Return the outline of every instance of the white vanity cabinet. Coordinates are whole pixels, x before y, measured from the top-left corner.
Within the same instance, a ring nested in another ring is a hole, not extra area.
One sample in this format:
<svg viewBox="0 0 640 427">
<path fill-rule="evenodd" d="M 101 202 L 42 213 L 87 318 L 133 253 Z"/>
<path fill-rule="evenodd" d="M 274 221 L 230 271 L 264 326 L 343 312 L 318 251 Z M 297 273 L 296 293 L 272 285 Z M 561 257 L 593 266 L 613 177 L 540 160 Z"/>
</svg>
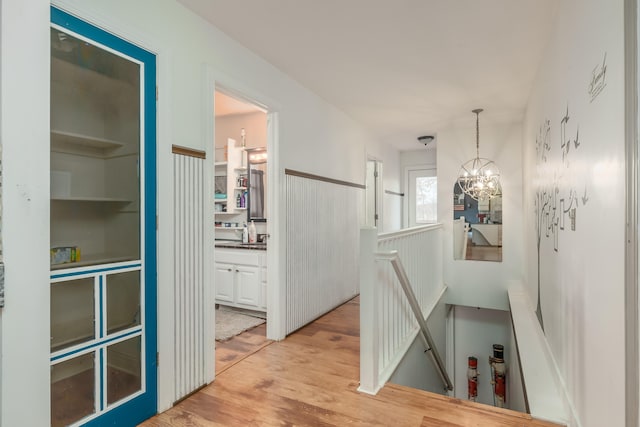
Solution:
<svg viewBox="0 0 640 427">
<path fill-rule="evenodd" d="M 224 305 L 260 311 L 266 310 L 266 263 L 266 251 L 261 250 L 216 248 L 215 255 L 215 283 L 216 289 L 215 302 Z"/>
</svg>

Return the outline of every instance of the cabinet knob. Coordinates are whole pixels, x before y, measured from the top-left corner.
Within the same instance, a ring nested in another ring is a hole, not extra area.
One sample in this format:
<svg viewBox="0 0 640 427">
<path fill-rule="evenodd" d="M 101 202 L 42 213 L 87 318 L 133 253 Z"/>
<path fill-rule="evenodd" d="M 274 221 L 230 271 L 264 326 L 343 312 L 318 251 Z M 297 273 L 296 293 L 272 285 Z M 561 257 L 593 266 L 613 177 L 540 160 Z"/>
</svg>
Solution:
<svg viewBox="0 0 640 427">
<path fill-rule="evenodd" d="M 239 269 L 234 270 L 237 272 L 240 272 Z"/>
<path fill-rule="evenodd" d="M 228 268 L 228 271 L 231 272 L 232 270 L 232 268 Z"/>
</svg>

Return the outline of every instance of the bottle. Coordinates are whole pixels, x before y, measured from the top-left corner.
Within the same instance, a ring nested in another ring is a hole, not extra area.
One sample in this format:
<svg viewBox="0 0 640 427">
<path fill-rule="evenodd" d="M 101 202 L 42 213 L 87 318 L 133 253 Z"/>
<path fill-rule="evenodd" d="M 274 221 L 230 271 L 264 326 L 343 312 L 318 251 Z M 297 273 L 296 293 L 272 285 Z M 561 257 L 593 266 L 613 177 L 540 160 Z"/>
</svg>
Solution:
<svg viewBox="0 0 640 427">
<path fill-rule="evenodd" d="M 236 201 L 236 207 L 241 207 L 241 198 L 240 194 L 237 194 Z"/>
<path fill-rule="evenodd" d="M 249 243 L 256 243 L 257 234 L 256 229 L 254 222 L 255 221 L 251 221 L 251 224 L 249 225 L 248 232 L 248 237 Z"/>
<path fill-rule="evenodd" d="M 246 206 L 246 199 L 245 194 L 244 192 L 240 194 L 240 198 L 239 207 L 241 208 L 245 208 Z"/>
<path fill-rule="evenodd" d="M 243 224 L 242 241 L 244 243 L 248 243 L 249 241 L 249 234 L 248 230 L 247 225 L 246 223 Z"/>
</svg>

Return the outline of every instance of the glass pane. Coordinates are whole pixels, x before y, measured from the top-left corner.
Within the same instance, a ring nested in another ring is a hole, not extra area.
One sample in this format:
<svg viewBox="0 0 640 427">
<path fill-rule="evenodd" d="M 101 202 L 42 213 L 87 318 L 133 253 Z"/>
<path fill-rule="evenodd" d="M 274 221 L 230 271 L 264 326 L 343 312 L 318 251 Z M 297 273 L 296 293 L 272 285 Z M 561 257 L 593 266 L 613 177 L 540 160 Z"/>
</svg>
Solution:
<svg viewBox="0 0 640 427">
<path fill-rule="evenodd" d="M 64 348 L 94 339 L 95 335 L 94 323 L 95 319 L 94 304 L 94 278 L 85 278 L 52 284 L 50 305 L 51 311 L 51 351 L 54 352 Z"/>
<path fill-rule="evenodd" d="M 107 394 L 108 404 L 114 403 L 140 390 L 141 390 L 141 338 L 138 336 L 110 346 L 107 351 Z"/>
<path fill-rule="evenodd" d="M 140 325 L 140 271 L 134 271 L 132 272 L 120 273 L 107 276 L 107 333 L 109 334 L 135 326 Z"/>
<path fill-rule="evenodd" d="M 437 222 L 437 177 L 416 177 L 416 223 L 433 223 Z"/>
<path fill-rule="evenodd" d="M 140 258 L 140 180 L 139 175 L 140 133 L 140 65 L 52 27 L 51 32 L 51 241 L 52 245 L 51 262 L 52 268 L 97 264 Z"/>
<path fill-rule="evenodd" d="M 51 366 L 51 423 L 52 427 L 66 426 L 94 413 L 95 409 L 95 361 L 94 352 Z"/>
</svg>

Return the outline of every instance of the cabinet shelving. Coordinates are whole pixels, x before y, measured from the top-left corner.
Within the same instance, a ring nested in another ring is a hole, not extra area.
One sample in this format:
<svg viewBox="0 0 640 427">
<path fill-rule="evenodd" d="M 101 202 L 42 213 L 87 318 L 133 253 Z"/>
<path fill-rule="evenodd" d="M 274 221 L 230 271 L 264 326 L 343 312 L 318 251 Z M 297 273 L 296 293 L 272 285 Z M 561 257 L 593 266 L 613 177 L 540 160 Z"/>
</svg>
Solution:
<svg viewBox="0 0 640 427">
<path fill-rule="evenodd" d="M 106 158 L 114 151 L 125 146 L 125 143 L 109 139 L 83 134 L 54 129 L 50 130 L 51 140 L 51 151 L 62 153 L 76 154 L 101 158 Z"/>
<path fill-rule="evenodd" d="M 66 202 L 64 201 L 73 202 L 93 202 L 116 203 L 130 203 L 133 201 L 126 199 L 118 198 L 96 197 L 68 196 L 70 197 L 52 197 L 51 200 L 54 201 Z"/>
<path fill-rule="evenodd" d="M 108 70 L 97 71 L 87 68 L 87 63 L 75 63 L 51 56 L 51 127 L 50 131 L 51 173 L 50 213 L 51 217 L 50 237 L 51 247 L 77 246 L 81 252 L 81 261 L 51 266 L 52 271 L 140 258 L 140 229 L 141 177 L 144 173 L 140 163 L 140 113 L 139 64 L 117 63 L 118 76 L 108 75 Z"/>
<path fill-rule="evenodd" d="M 96 265 L 103 264 L 119 262 L 130 261 L 137 259 L 137 256 L 121 256 L 110 254 L 94 254 L 90 255 L 81 255 L 80 261 L 75 262 L 51 265 L 51 270 L 58 270 L 70 268 L 74 268 L 92 265 Z"/>
</svg>

